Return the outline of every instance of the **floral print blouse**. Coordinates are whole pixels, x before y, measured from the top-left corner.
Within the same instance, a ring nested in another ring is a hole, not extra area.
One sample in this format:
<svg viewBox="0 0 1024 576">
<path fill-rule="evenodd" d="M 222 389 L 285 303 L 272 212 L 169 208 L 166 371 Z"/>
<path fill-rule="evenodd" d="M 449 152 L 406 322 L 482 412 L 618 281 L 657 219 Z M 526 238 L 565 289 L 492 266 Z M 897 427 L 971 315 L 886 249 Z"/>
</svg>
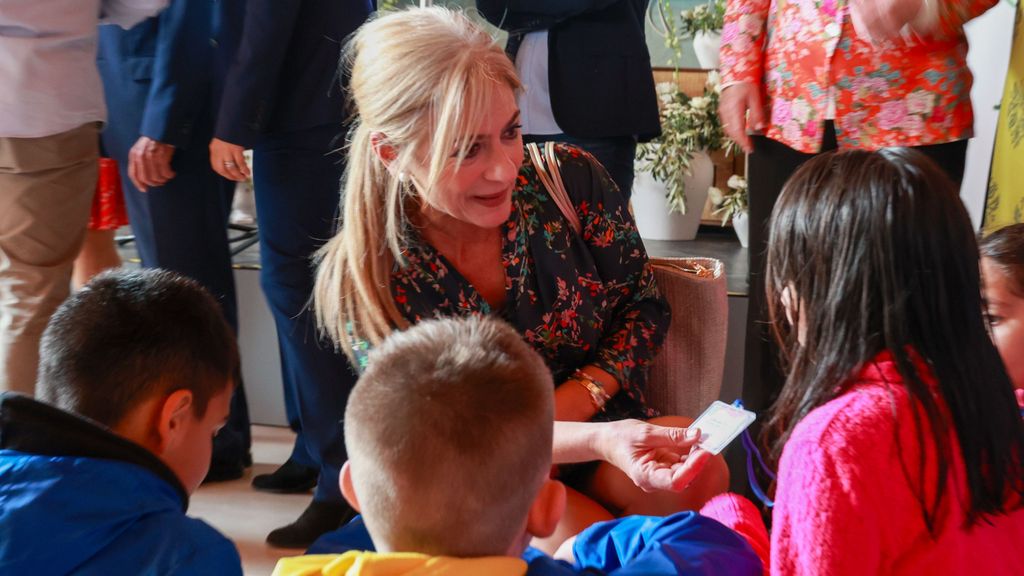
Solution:
<svg viewBox="0 0 1024 576">
<path fill-rule="evenodd" d="M 721 62 L 723 85 L 740 82 L 754 82 L 764 86 L 770 118 L 767 136 L 805 153 L 820 152 L 825 120 L 834 118 L 839 148 L 876 149 L 891 146 L 914 146 L 944 143 L 972 137 L 973 124 L 970 94 L 973 78 L 966 64 L 967 44 L 962 25 L 997 4 L 998 0 L 929 0 L 940 4 L 938 29 L 929 36 L 899 39 L 875 46 L 856 35 L 849 12 L 849 0 L 728 0 L 722 37 Z"/>
<path fill-rule="evenodd" d="M 565 186 L 582 224 L 582 234 L 576 233 L 541 183 L 526 153 L 512 198 L 512 211 L 502 228 L 502 258 L 506 276 L 504 309 L 495 310 L 447 260 L 410 227 L 405 266 L 396 266 L 390 286 L 399 310 L 412 324 L 426 318 L 493 313 L 512 324 L 545 359 L 557 385 L 565 380 L 577 369 L 593 363 L 616 377 L 622 388 L 594 419 L 648 418 L 657 414 L 646 406 L 644 395 L 648 366 L 660 348 L 670 321 L 670 310 L 657 289 L 650 264 L 626 202 L 604 170 L 588 153 L 567 145 L 555 146 Z"/>
</svg>

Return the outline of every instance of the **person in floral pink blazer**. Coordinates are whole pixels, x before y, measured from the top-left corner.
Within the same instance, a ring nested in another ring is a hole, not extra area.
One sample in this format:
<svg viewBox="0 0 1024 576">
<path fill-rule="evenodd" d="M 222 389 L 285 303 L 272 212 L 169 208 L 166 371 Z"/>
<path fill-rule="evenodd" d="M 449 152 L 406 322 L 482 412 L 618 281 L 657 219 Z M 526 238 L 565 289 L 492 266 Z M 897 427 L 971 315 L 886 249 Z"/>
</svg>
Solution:
<svg viewBox="0 0 1024 576">
<path fill-rule="evenodd" d="M 745 403 L 755 409 L 765 408 L 782 383 L 764 323 L 763 255 L 767 240 L 766 225 L 783 184 L 798 167 L 818 153 L 837 148 L 877 149 L 894 146 L 916 147 L 937 162 L 958 186 L 962 182 L 967 142 L 972 135 L 973 117 L 970 99 L 972 76 L 966 64 L 967 44 L 962 25 L 996 4 L 999 0 L 728 0 L 721 46 L 722 91 L 720 113 L 726 132 L 749 154 L 750 290 L 745 368 Z"/>
</svg>

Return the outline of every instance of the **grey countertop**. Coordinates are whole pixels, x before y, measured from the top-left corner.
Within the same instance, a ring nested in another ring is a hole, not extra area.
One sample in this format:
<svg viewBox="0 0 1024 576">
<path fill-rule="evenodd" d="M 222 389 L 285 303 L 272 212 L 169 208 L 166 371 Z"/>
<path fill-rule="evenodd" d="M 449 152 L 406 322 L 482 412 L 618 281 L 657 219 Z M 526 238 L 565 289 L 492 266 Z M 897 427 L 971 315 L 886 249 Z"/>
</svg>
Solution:
<svg viewBox="0 0 1024 576">
<path fill-rule="evenodd" d="M 729 296 L 746 296 L 748 292 L 748 250 L 740 245 L 731 229 L 719 229 L 705 226 L 701 228 L 696 239 L 691 241 L 643 240 L 650 257 L 709 257 L 718 259 L 724 262 Z"/>
<path fill-rule="evenodd" d="M 726 272 L 728 289 L 730 296 L 746 296 L 748 291 L 748 262 L 747 249 L 741 247 L 732 230 L 703 225 L 695 241 L 681 241 L 643 240 L 650 257 L 711 257 L 723 261 Z M 233 256 L 235 267 L 241 269 L 259 269 L 259 244 L 252 243 Z M 129 262 L 138 262 L 134 242 L 126 242 L 118 248 L 122 258 Z M 248 244 L 244 241 L 252 237 L 243 230 L 229 230 L 229 237 L 241 240 L 232 247 Z M 118 231 L 121 238 L 130 234 L 128 227 Z"/>
</svg>

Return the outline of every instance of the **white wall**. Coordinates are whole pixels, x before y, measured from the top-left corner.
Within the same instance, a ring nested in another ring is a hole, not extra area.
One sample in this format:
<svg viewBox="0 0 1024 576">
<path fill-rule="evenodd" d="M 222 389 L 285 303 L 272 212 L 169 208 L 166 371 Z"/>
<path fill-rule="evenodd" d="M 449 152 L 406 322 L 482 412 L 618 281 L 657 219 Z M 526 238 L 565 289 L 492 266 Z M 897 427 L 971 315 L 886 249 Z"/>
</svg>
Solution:
<svg viewBox="0 0 1024 576">
<path fill-rule="evenodd" d="M 1009 60 L 1015 9 L 1006 2 L 1001 2 L 985 14 L 969 23 L 966 28 L 970 49 L 967 62 L 975 76 L 975 82 L 971 94 L 975 115 L 975 135 L 968 147 L 966 169 L 961 195 L 976 227 L 980 227 L 984 204 L 998 113 L 995 109 L 1001 98 Z"/>
<path fill-rule="evenodd" d="M 239 347 L 241 355 L 242 371 L 251 421 L 255 424 L 287 426 L 287 419 L 285 414 L 279 352 L 275 324 L 259 283 L 259 271 L 247 269 L 235 269 L 234 274 L 238 307 L 239 327 Z"/>
</svg>

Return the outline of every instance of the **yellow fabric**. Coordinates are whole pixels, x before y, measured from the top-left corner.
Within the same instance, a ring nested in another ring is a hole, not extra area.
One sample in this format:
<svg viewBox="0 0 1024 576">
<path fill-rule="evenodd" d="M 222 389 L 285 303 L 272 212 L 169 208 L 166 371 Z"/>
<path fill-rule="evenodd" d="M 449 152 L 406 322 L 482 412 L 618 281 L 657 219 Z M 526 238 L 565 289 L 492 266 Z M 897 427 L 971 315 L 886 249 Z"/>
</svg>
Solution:
<svg viewBox="0 0 1024 576">
<path fill-rule="evenodd" d="M 276 566 L 272 576 L 459 576 L 463 575 L 520 576 L 526 574 L 527 564 L 519 558 L 507 557 L 460 558 L 436 557 L 412 553 L 395 553 L 381 554 L 370 552 L 351 551 L 341 555 L 311 555 L 282 558 Z"/>
<path fill-rule="evenodd" d="M 1024 221 L 1024 1 L 1018 3 L 1012 43 L 1010 64 L 1002 98 L 983 226 L 987 233 L 1007 225 Z"/>
</svg>

